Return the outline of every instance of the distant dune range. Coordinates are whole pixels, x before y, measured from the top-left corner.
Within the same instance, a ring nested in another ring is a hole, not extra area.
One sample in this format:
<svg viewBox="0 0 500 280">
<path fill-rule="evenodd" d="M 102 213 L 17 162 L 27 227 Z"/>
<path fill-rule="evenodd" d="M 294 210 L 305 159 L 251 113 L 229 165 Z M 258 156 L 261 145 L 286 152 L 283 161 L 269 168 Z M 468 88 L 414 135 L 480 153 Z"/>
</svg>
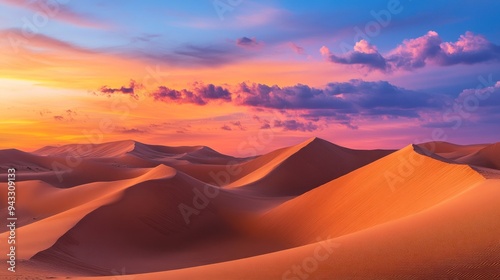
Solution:
<svg viewBox="0 0 500 280">
<path fill-rule="evenodd" d="M 236 158 L 221 154 L 205 146 L 187 147 L 170 147 L 145 144 L 129 140 L 89 146 L 75 145 L 43 148 L 31 153 L 14 150 L 0 150 L 1 201 L 7 201 L 6 171 L 11 167 L 17 168 L 17 250 L 19 279 L 51 276 L 105 279 L 490 279 L 500 279 L 500 143 L 464 146 L 441 142 L 410 145 L 398 151 L 348 149 L 318 138 L 312 138 L 300 144 L 251 158 Z M 1 227 L 0 242 L 7 244 L 7 227 Z M 53 169 L 58 166 L 70 166 L 65 170 L 57 176 Z M 3 202 L 0 219 L 6 220 L 7 209 Z M 0 278 L 12 275 L 5 270 L 0 272 Z M 194 211 L 187 216 L 181 209 Z"/>
</svg>

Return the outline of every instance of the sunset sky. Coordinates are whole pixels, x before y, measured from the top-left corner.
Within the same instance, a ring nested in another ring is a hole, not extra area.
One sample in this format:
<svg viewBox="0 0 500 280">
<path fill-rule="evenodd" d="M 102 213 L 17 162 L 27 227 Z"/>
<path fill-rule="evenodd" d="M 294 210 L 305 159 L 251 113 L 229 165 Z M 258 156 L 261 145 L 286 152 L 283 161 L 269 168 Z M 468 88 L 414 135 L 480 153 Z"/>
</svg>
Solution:
<svg viewBox="0 0 500 280">
<path fill-rule="evenodd" d="M 153 1 L 0 0 L 0 107 L 0 148 L 16 148 L 28 151 L 47 145 L 74 143 L 97 143 L 131 139 L 151 144 L 172 145 L 207 145 L 219 151 L 239 156 L 248 143 L 259 153 L 294 144 L 314 136 L 351 148 L 398 148 L 417 142 L 440 140 L 463 144 L 500 141 L 500 36 L 499 1 L 413 1 L 409 0 L 353 1 L 257 1 L 244 0 Z"/>
</svg>

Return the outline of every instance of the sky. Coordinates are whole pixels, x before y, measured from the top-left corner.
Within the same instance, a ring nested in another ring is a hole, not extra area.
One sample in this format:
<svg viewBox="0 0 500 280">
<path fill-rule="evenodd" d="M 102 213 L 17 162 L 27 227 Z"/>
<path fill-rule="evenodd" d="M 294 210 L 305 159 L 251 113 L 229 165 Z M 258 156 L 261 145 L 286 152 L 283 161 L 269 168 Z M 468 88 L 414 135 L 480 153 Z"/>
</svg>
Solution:
<svg viewBox="0 0 500 280">
<path fill-rule="evenodd" d="M 224 153 L 242 157 L 265 153 L 277 148 L 295 144 L 315 136 L 346 147 L 365 149 L 386 148 L 396 149 L 414 143 L 440 140 L 462 144 L 500 142 L 500 25 L 498 1 L 432 1 L 392 0 L 369 1 L 185 0 L 159 1 L 0 0 L 0 149 L 14 148 L 30 151 L 44 146 L 74 143 L 91 144 L 131 139 L 146 143 L 174 146 L 185 145 L 206 145 Z"/>
</svg>

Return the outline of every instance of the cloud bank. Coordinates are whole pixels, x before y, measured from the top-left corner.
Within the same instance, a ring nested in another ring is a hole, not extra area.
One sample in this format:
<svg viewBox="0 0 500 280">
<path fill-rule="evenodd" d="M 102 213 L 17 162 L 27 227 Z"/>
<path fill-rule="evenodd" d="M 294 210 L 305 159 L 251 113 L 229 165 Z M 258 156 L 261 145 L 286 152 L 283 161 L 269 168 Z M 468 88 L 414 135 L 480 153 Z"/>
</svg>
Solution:
<svg viewBox="0 0 500 280">
<path fill-rule="evenodd" d="M 475 34 L 471 32 L 467 32 L 463 35 L 455 42 L 444 42 L 436 31 L 430 31 L 418 38 L 405 40 L 393 50 L 389 51 L 386 55 L 382 55 L 375 46 L 364 40 L 357 42 L 354 47 L 353 50 L 341 55 L 334 54 L 326 47 L 320 48 L 320 53 L 330 61 L 337 64 L 356 65 L 367 68 L 370 70 L 378 70 L 384 72 L 391 72 L 401 70 L 410 71 L 424 67 L 428 65 L 445 66 L 449 66 L 459 64 L 472 64 L 495 61 L 496 62 L 500 61 L 500 46 L 494 44 L 487 40 L 484 36 Z"/>
</svg>

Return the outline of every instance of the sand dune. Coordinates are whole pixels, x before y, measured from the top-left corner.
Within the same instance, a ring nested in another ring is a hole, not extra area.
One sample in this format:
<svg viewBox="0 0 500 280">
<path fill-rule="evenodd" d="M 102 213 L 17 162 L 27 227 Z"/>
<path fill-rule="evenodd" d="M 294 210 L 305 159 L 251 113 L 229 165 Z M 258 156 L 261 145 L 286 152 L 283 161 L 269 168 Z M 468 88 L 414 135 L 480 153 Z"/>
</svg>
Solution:
<svg viewBox="0 0 500 280">
<path fill-rule="evenodd" d="M 314 241 L 318 236 L 330 236 L 335 237 L 362 230 L 386 222 L 420 212 L 463 192 L 484 178 L 468 166 L 447 164 L 431 158 L 415 153 L 411 145 L 403 149 L 337 179 L 327 183 L 303 195 L 289 201 L 270 211 L 256 221 L 256 226 L 259 232 L 280 236 L 296 246 L 307 244 Z"/>
<path fill-rule="evenodd" d="M 112 142 L 108 143 L 79 145 L 74 144 L 66 145 L 59 147 L 47 146 L 32 153 L 37 155 L 58 157 L 75 156 L 86 158 L 120 158 L 129 155 L 145 160 L 160 162 L 164 160 L 174 159 L 183 160 L 193 163 L 208 163 L 226 162 L 234 157 L 223 155 L 208 147 L 202 146 L 188 146 L 172 147 L 156 145 L 149 145 L 131 140 Z"/>
<path fill-rule="evenodd" d="M 391 153 L 393 151 L 381 150 L 366 151 L 358 150 L 352 150 L 339 146 L 318 138 L 312 138 L 300 144 L 266 155 L 244 164 L 247 166 L 258 167 L 240 179 L 231 183 L 226 187 L 239 188 L 254 193 L 278 196 L 288 196 L 301 194 L 331 180 L 346 174 L 360 167 Z"/>
<path fill-rule="evenodd" d="M 95 210 L 88 214 L 67 232 L 62 235 L 52 247 L 35 255 L 33 259 L 44 262 L 64 262 L 66 266 L 84 269 L 96 274 L 109 273 L 113 268 L 125 265 L 130 272 L 158 271 L 166 268 L 170 269 L 212 263 L 274 251 L 284 247 L 264 239 L 256 239 L 239 232 L 231 226 L 231 218 L 239 211 L 248 211 L 246 204 L 252 204 L 255 212 L 257 206 L 268 208 L 272 201 L 257 201 L 251 198 L 239 197 L 223 191 L 215 198 L 211 198 L 205 209 L 200 209 L 199 214 L 191 217 L 188 225 L 178 208 L 181 203 L 195 207 L 191 204 L 197 192 L 205 193 L 206 185 L 182 173 L 177 173 L 174 177 L 143 182 L 129 187 L 122 193 L 119 200 Z M 219 211 L 230 211 L 231 215 L 227 215 Z M 99 251 L 97 257 L 93 252 Z M 220 251 L 214 255 L 214 251 Z"/>
<path fill-rule="evenodd" d="M 347 149 L 316 137 L 302 143 L 253 158 L 235 158 L 223 155 L 207 147 L 167 147 L 143 144 L 131 140 L 100 144 L 86 151 L 80 150 L 79 162 L 59 181 L 53 169 L 53 162 L 64 163 L 80 146 L 45 147 L 33 153 L 11 150 L 0 151 L 0 174 L 14 164 L 19 168 L 17 188 L 18 237 L 20 241 L 17 251 L 18 260 L 22 261 L 19 277 L 73 276 L 95 278 L 100 275 L 108 275 L 102 279 L 129 279 L 115 274 L 133 274 L 134 279 L 459 279 L 500 279 L 500 209 L 497 202 L 500 197 L 500 180 L 485 178 L 498 171 L 499 144 L 461 146 L 443 142 L 410 145 L 396 152 L 383 150 L 365 151 Z M 0 232 L 0 242 L 5 242 L 9 233 L 5 227 Z M 6 201 L 6 184 L 1 184 L 0 200 Z M 5 220 L 6 206 L 2 205 L 0 218 Z"/>
<path fill-rule="evenodd" d="M 231 159 L 217 163 L 200 161 L 195 164 L 172 164 L 178 169 L 204 182 L 228 188 L 238 188 L 242 192 L 262 196 L 292 196 L 301 194 L 326 182 L 349 172 L 393 152 L 389 150 L 353 150 L 338 146 L 318 138 L 313 138 L 294 146 L 280 149 L 252 159 Z M 322 155 L 322 161 L 317 161 L 318 155 Z M 302 177 L 302 173 L 309 174 Z M 298 173 L 292 171 L 302 170 Z"/>
</svg>

